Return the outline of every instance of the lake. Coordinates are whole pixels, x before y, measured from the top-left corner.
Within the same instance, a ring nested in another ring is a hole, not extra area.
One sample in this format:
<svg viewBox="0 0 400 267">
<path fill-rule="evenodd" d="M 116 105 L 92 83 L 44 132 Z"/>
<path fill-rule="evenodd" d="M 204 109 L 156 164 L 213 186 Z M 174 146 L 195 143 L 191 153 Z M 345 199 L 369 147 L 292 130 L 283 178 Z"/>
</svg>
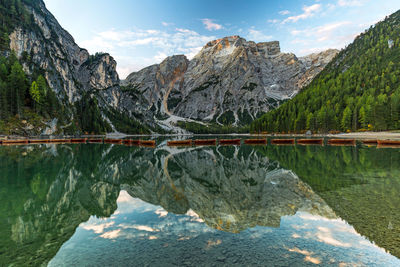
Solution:
<svg viewBox="0 0 400 267">
<path fill-rule="evenodd" d="M 0 146 L 0 266 L 42 265 L 55 266 L 218 266 L 222 265 L 311 266 L 318 264 L 325 266 L 400 266 L 400 149 L 358 146 L 251 146 L 169 147 L 160 139 L 156 148 L 101 144 L 77 144 L 9 146 Z"/>
</svg>

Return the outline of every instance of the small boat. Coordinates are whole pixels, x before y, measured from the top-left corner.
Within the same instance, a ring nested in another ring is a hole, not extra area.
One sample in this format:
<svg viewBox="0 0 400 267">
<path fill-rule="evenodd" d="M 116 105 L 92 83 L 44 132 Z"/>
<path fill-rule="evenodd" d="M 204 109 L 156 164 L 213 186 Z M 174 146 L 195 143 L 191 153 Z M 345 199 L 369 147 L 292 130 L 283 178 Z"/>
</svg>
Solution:
<svg viewBox="0 0 400 267">
<path fill-rule="evenodd" d="M 297 144 L 304 145 L 323 145 L 323 139 L 297 139 Z"/>
<path fill-rule="evenodd" d="M 265 139 L 245 139 L 244 142 L 245 144 L 254 145 L 263 145 L 267 144 L 267 140 Z"/>
<path fill-rule="evenodd" d="M 140 142 L 139 140 L 123 139 L 122 142 L 124 145 L 131 146 L 138 146 Z"/>
<path fill-rule="evenodd" d="M 104 139 L 104 143 L 111 144 L 122 144 L 122 139 Z"/>
<path fill-rule="evenodd" d="M 400 147 L 400 140 L 377 140 L 377 142 L 378 146 L 385 147 Z"/>
<path fill-rule="evenodd" d="M 272 139 L 271 142 L 271 144 L 280 145 L 292 145 L 296 142 L 295 141 L 294 139 Z"/>
<path fill-rule="evenodd" d="M 370 140 L 362 140 L 361 142 L 366 145 L 377 145 L 378 143 L 378 141 L 374 139 L 375 140 L 368 139 Z"/>
<path fill-rule="evenodd" d="M 222 145 L 240 145 L 241 143 L 241 139 L 221 139 L 220 141 L 219 139 L 219 144 Z"/>
<path fill-rule="evenodd" d="M 60 144 L 63 143 L 69 143 L 72 141 L 68 139 L 48 139 L 47 142 L 50 143 L 56 143 Z"/>
<path fill-rule="evenodd" d="M 88 139 L 84 138 L 72 138 L 71 141 L 71 143 L 86 143 L 86 140 Z"/>
<path fill-rule="evenodd" d="M 15 140 L 3 140 L 2 143 L 4 145 L 19 145 L 28 144 L 29 142 L 29 140 L 27 139 L 17 139 Z"/>
<path fill-rule="evenodd" d="M 88 139 L 88 141 L 87 139 L 88 143 L 95 143 L 96 144 L 103 143 L 103 139 Z"/>
<path fill-rule="evenodd" d="M 216 139 L 196 139 L 198 140 L 194 140 L 194 145 L 199 146 L 215 146 L 216 144 Z"/>
<path fill-rule="evenodd" d="M 49 140 L 47 139 L 33 139 L 29 140 L 29 143 L 34 144 L 38 144 L 49 143 Z"/>
<path fill-rule="evenodd" d="M 356 143 L 355 139 L 329 139 L 328 142 L 329 145 L 349 145 L 353 146 L 357 144 Z"/>
<path fill-rule="evenodd" d="M 168 141 L 167 144 L 169 146 L 191 146 L 192 144 L 192 140 L 188 139 L 190 140 L 180 140 Z"/>
<path fill-rule="evenodd" d="M 156 142 L 153 140 L 140 140 L 139 143 L 140 146 L 147 147 L 154 147 L 156 146 Z"/>
</svg>

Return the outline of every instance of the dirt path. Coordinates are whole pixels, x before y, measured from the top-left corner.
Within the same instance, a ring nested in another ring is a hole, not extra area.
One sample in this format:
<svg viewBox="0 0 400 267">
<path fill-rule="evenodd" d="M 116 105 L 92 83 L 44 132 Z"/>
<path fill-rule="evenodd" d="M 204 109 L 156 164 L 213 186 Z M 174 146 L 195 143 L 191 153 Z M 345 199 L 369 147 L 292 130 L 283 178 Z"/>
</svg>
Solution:
<svg viewBox="0 0 400 267">
<path fill-rule="evenodd" d="M 353 133 L 346 133 L 334 135 L 328 135 L 330 138 L 330 136 L 335 137 L 356 138 L 357 139 L 385 139 L 396 140 L 400 140 L 400 132 L 355 132 Z"/>
</svg>

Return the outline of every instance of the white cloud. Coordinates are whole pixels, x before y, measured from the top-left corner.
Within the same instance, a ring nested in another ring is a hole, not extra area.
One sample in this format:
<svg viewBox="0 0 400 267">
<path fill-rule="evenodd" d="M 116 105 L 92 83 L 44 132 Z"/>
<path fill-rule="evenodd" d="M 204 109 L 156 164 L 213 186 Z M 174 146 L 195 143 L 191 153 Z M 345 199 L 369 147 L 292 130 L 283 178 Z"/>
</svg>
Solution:
<svg viewBox="0 0 400 267">
<path fill-rule="evenodd" d="M 164 22 L 165 21 L 161 22 L 162 25 L 166 27 L 174 25 L 174 23 Z"/>
<path fill-rule="evenodd" d="M 288 10 L 283 10 L 278 13 L 281 15 L 286 15 L 290 14 L 290 11 Z"/>
<path fill-rule="evenodd" d="M 266 22 L 273 24 L 279 23 L 281 21 L 277 19 L 270 19 Z"/>
<path fill-rule="evenodd" d="M 360 0 L 338 0 L 338 6 L 343 6 L 341 7 L 348 6 L 362 6 L 364 1 Z"/>
<path fill-rule="evenodd" d="M 96 52 L 105 51 L 111 54 L 118 62 L 117 70 L 121 78 L 123 79 L 132 72 L 155 63 L 159 63 L 168 56 L 179 54 L 184 54 L 190 59 L 196 55 L 207 42 L 217 38 L 213 36 L 202 35 L 193 30 L 181 28 L 166 30 L 155 30 L 151 29 L 145 30 L 142 29 L 118 31 L 113 29 L 95 34 L 91 39 L 80 42 L 81 47 L 88 49 L 93 54 Z M 142 56 L 139 52 L 143 51 Z M 136 55 L 134 58 L 132 55 Z"/>
<path fill-rule="evenodd" d="M 362 31 L 363 27 L 360 27 L 360 25 L 351 21 L 340 21 L 326 24 L 321 26 L 301 29 L 295 29 L 289 32 L 294 38 L 289 42 L 293 45 L 296 45 L 294 51 L 296 55 L 301 56 L 322 51 L 333 48 L 338 49 L 344 48 L 347 44 L 351 43 L 358 34 Z"/>
<path fill-rule="evenodd" d="M 214 23 L 212 19 L 211 19 L 206 18 L 201 20 L 207 30 L 211 31 L 214 30 L 219 30 L 223 28 L 223 26 L 219 24 L 215 23 Z"/>
<path fill-rule="evenodd" d="M 267 35 L 258 30 L 253 29 L 255 28 L 250 28 L 246 37 L 247 37 L 248 40 L 252 41 L 261 42 L 271 40 L 273 37 L 271 35 Z"/>
<path fill-rule="evenodd" d="M 165 53 L 158 51 L 156 55 L 155 54 L 154 59 L 156 62 L 160 62 L 164 60 L 168 55 Z"/>
<path fill-rule="evenodd" d="M 321 10 L 321 4 L 313 4 L 315 5 L 308 6 L 304 6 L 303 9 L 304 12 L 302 14 L 295 16 L 291 16 L 285 19 L 282 23 L 292 22 L 296 22 L 299 20 L 301 20 L 306 19 L 315 15 L 315 13 L 316 13 Z"/>
</svg>

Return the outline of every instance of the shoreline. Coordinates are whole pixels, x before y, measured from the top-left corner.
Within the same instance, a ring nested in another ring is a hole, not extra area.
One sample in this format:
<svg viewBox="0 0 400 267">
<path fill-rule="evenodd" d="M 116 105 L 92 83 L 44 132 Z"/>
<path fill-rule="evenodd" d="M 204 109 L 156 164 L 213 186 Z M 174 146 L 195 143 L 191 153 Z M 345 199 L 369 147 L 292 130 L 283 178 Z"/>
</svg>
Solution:
<svg viewBox="0 0 400 267">
<path fill-rule="evenodd" d="M 268 138 L 273 137 L 292 137 L 313 138 L 317 137 L 322 138 L 334 138 L 355 139 L 360 140 L 364 139 L 395 140 L 400 140 L 400 131 L 398 132 L 354 132 L 350 133 L 328 134 L 272 134 L 259 134 L 241 133 L 219 134 L 152 134 L 148 135 L 138 134 L 131 135 L 119 133 L 117 134 L 114 133 L 102 135 L 91 135 L 69 136 L 54 136 L 50 135 L 36 136 L 0 136 L 0 140 L 29 139 L 44 139 L 67 138 L 75 138 L 79 137 L 86 138 L 103 138 L 120 139 L 132 137 L 143 137 L 150 138 L 165 137 L 194 136 L 192 137 L 201 136 L 237 136 L 260 137 L 264 137 Z"/>
</svg>

